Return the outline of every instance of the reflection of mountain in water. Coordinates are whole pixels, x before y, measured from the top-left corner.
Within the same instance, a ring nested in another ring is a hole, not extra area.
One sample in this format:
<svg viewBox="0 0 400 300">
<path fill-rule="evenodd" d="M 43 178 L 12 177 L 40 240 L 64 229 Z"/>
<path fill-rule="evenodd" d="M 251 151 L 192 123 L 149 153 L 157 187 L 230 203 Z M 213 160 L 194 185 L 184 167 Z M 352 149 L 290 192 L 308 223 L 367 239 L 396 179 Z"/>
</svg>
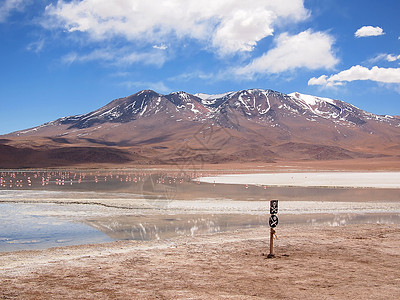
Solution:
<svg viewBox="0 0 400 300">
<path fill-rule="evenodd" d="M 145 178 L 142 187 L 142 194 L 144 198 L 151 204 L 155 206 L 164 206 L 170 201 L 176 198 L 177 192 L 177 179 L 172 177 L 164 176 L 161 174 L 151 174 Z M 167 202 L 164 201 L 167 200 Z"/>
<path fill-rule="evenodd" d="M 147 216 L 120 216 L 99 218 L 85 221 L 87 224 L 103 232 L 112 238 L 118 240 L 143 240 L 166 239 L 182 235 L 195 236 L 193 235 L 230 231 L 242 228 L 249 228 L 268 224 L 268 216 L 242 215 L 231 214 L 227 215 L 201 215 L 190 214 L 186 215 L 179 215 L 163 216 L 159 215 Z"/>
<path fill-rule="evenodd" d="M 101 231 L 116 240 L 145 240 L 166 239 L 178 236 L 192 236 L 202 234 L 207 234 L 261 226 L 266 226 L 266 239 L 268 235 L 267 230 L 269 215 L 224 214 L 214 215 L 185 214 L 187 215 L 175 215 L 125 216 L 105 217 L 88 220 L 85 223 Z M 355 224 L 400 224 L 400 214 L 281 214 L 279 217 L 279 227 L 290 226 L 317 226 L 321 225 L 328 226 L 341 226 Z"/>
</svg>

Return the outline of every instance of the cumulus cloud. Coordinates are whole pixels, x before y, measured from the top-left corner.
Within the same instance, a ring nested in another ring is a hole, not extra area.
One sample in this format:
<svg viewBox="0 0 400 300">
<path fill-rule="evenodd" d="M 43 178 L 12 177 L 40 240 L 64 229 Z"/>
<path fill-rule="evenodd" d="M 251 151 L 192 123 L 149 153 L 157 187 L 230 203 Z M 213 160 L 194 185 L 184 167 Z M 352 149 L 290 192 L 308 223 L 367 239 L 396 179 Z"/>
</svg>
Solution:
<svg viewBox="0 0 400 300">
<path fill-rule="evenodd" d="M 19 11 L 23 10 L 25 6 L 31 2 L 31 0 L 5 0 L 4 3 L 0 4 L 0 22 L 5 22 L 7 18 L 11 13 L 13 11 Z"/>
<path fill-rule="evenodd" d="M 188 38 L 208 44 L 221 55 L 227 55 L 245 51 L 251 51 L 261 39 L 273 34 L 275 26 L 281 22 L 298 22 L 306 19 L 309 13 L 303 4 L 303 0 L 288 0 L 284 1 L 266 0 L 245 1 L 241 0 L 175 0 L 171 1 L 149 0 L 121 0 L 117 1 L 101 0 L 84 0 L 80 1 L 60 1 L 46 7 L 47 27 L 61 27 L 70 32 L 84 32 L 93 40 L 101 41 L 121 36 L 129 41 L 137 41 L 151 45 L 168 42 L 173 38 L 178 40 Z"/>
<path fill-rule="evenodd" d="M 390 62 L 394 62 L 395 61 L 400 60 L 400 55 L 396 55 L 388 54 L 386 56 L 386 60 Z"/>
<path fill-rule="evenodd" d="M 329 34 L 322 32 L 315 32 L 308 30 L 295 35 L 291 35 L 284 33 L 278 36 L 275 42 L 276 46 L 260 57 L 255 59 L 249 64 L 243 67 L 235 69 L 235 73 L 240 76 L 252 77 L 258 74 L 274 74 L 294 70 L 298 68 L 317 69 L 328 69 L 337 64 L 338 60 L 334 55 L 332 47 L 334 40 Z"/>
<path fill-rule="evenodd" d="M 328 76 L 327 75 L 323 75 L 317 78 L 315 77 L 311 78 L 308 82 L 308 85 L 327 85 L 327 80 Z"/>
<path fill-rule="evenodd" d="M 358 38 L 363 37 L 377 36 L 384 35 L 383 29 L 377 26 L 378 27 L 368 26 L 363 26 L 356 31 L 354 35 Z"/>
<path fill-rule="evenodd" d="M 238 51 L 252 51 L 258 41 L 267 36 L 273 35 L 272 23 L 276 17 L 272 11 L 265 10 L 257 11 L 251 11 L 239 10 L 229 18 L 225 18 L 218 27 L 214 34 L 212 42 L 214 47 L 219 49 L 222 53 L 234 53 Z"/>
<path fill-rule="evenodd" d="M 332 86 L 341 85 L 345 82 L 350 82 L 354 81 L 367 80 L 383 83 L 393 83 L 400 84 L 400 68 L 382 68 L 375 66 L 370 69 L 359 65 L 358 65 L 350 67 L 352 68 L 340 72 L 331 76 L 323 75 L 318 78 L 313 77 L 308 81 L 308 85 L 317 85 Z"/>
</svg>

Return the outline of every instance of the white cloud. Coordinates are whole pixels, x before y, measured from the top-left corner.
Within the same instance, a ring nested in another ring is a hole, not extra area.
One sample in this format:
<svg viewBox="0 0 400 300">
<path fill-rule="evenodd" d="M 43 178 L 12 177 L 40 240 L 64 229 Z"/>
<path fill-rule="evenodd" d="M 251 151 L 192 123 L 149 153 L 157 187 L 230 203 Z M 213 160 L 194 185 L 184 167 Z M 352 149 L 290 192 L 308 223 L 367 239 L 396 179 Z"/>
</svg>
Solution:
<svg viewBox="0 0 400 300">
<path fill-rule="evenodd" d="M 308 81 L 308 85 L 325 85 L 327 84 L 327 80 L 328 76 L 327 75 L 323 75 L 318 78 L 314 77 L 312 78 Z"/>
<path fill-rule="evenodd" d="M 146 65 L 150 65 L 161 66 L 165 63 L 166 57 L 162 52 L 154 50 L 149 52 L 137 52 L 129 48 L 121 48 L 117 49 L 111 48 L 107 48 L 105 49 L 97 49 L 89 53 L 85 54 L 77 54 L 76 52 L 72 52 L 66 55 L 61 59 L 63 63 L 67 64 L 87 62 L 99 60 L 105 62 L 116 65 L 120 65 L 124 66 L 138 63 Z"/>
<path fill-rule="evenodd" d="M 308 81 L 308 85 L 321 85 L 330 86 L 341 85 L 345 82 L 350 82 L 354 81 L 367 80 L 383 83 L 400 83 L 400 68 L 382 68 L 375 66 L 370 69 L 359 65 L 357 65 L 351 67 L 351 68 L 330 76 L 323 75 L 318 78 L 313 77 Z"/>
<path fill-rule="evenodd" d="M 162 81 L 158 82 L 135 81 L 134 81 L 126 81 L 120 84 L 122 85 L 129 89 L 148 89 L 153 90 L 159 93 L 163 93 L 167 94 L 171 92 L 171 89 L 166 86 Z"/>
<path fill-rule="evenodd" d="M 235 72 L 237 75 L 251 77 L 258 74 L 274 74 L 294 70 L 298 68 L 317 69 L 328 69 L 337 64 L 338 60 L 334 55 L 332 47 L 334 40 L 329 34 L 321 32 L 314 32 L 308 30 L 292 36 L 286 33 L 282 34 L 275 39 L 276 47 L 272 49 L 246 66 L 236 69 Z"/>
<path fill-rule="evenodd" d="M 387 61 L 392 62 L 399 60 L 400 60 L 400 55 L 397 55 L 387 54 L 386 59 Z"/>
<path fill-rule="evenodd" d="M 13 11 L 19 11 L 23 10 L 25 6 L 31 2 L 31 0 L 5 0 L 4 3 L 0 4 L 0 23 L 3 22 L 5 22 L 7 18 L 11 13 Z"/>
<path fill-rule="evenodd" d="M 40 40 L 33 42 L 32 42 L 25 48 L 29 51 L 35 52 L 37 54 L 41 52 L 44 47 L 45 43 L 45 41 L 44 39 L 40 39 Z"/>
<path fill-rule="evenodd" d="M 223 20 L 214 34 L 212 43 L 214 47 L 220 49 L 221 54 L 225 54 L 234 53 L 238 51 L 252 51 L 257 44 L 257 42 L 267 36 L 273 35 L 273 29 L 271 24 L 276 17 L 273 12 L 267 10 L 251 11 L 239 10 L 229 18 Z"/>
<path fill-rule="evenodd" d="M 173 38 L 178 40 L 189 38 L 205 43 L 209 43 L 220 55 L 232 54 L 245 51 L 251 51 L 261 39 L 273 34 L 275 26 L 281 22 L 291 22 L 295 23 L 306 19 L 309 14 L 303 4 L 303 0 L 288 0 L 284 1 L 268 0 L 254 0 L 250 1 L 236 0 L 168 0 L 121 0 L 117 1 L 101 0 L 83 0 L 69 2 L 59 1 L 55 4 L 46 7 L 47 27 L 61 27 L 70 32 L 83 32 L 88 34 L 91 39 L 101 41 L 116 37 L 123 37 L 129 41 L 140 42 L 152 45 L 160 43 L 166 43 Z"/>
<path fill-rule="evenodd" d="M 382 61 L 393 62 L 400 60 L 400 55 L 389 54 L 385 53 L 382 53 L 366 61 L 369 63 L 374 64 L 375 64 Z"/>
<path fill-rule="evenodd" d="M 160 50 L 164 50 L 168 49 L 168 46 L 164 44 L 160 44 L 162 45 L 153 45 L 153 48 L 156 49 Z"/>
<path fill-rule="evenodd" d="M 178 81 L 179 82 L 187 82 L 187 81 L 195 79 L 206 80 L 209 82 L 213 80 L 222 80 L 226 78 L 226 74 L 206 73 L 205 73 L 201 71 L 194 71 L 190 73 L 184 73 L 168 78 L 168 80 L 174 82 Z"/>
<path fill-rule="evenodd" d="M 384 35 L 383 29 L 377 26 L 378 27 L 368 26 L 363 26 L 356 31 L 354 35 L 358 38 L 363 37 L 377 36 Z"/>
</svg>

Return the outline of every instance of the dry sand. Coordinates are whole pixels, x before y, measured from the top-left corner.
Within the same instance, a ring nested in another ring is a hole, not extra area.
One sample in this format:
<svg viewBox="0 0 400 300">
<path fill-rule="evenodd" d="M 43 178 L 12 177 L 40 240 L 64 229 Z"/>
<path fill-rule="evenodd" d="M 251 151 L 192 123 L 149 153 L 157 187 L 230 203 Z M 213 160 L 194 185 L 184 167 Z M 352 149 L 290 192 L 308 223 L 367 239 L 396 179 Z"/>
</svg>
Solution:
<svg viewBox="0 0 400 300">
<path fill-rule="evenodd" d="M 351 225 L 342 227 L 277 227 L 276 258 L 267 260 L 268 246 L 268 228 L 262 228 L 194 237 L 183 237 L 163 241 L 141 242 L 126 241 L 107 244 L 75 246 L 37 251 L 25 251 L 0 254 L 0 298 L 5 299 L 192 299 L 400 299 L 400 225 Z"/>
</svg>

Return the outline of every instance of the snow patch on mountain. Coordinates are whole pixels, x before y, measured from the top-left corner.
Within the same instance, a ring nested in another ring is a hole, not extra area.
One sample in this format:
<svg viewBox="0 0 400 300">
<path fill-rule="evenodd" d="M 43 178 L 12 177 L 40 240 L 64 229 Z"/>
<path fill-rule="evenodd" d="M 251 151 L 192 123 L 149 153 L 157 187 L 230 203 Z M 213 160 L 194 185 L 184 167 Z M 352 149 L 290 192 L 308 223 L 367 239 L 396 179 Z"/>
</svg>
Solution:
<svg viewBox="0 0 400 300">
<path fill-rule="evenodd" d="M 226 92 L 228 93 L 217 94 L 213 94 L 197 93 L 193 95 L 197 97 L 198 97 L 203 100 L 213 100 L 217 99 L 222 98 L 229 95 L 236 93 L 234 92 Z"/>
<path fill-rule="evenodd" d="M 193 95 L 203 100 L 200 102 L 204 105 L 214 105 L 217 101 L 217 100 L 230 97 L 236 93 L 237 92 L 226 92 L 228 93 L 217 94 L 213 94 L 197 93 Z"/>
<path fill-rule="evenodd" d="M 317 115 L 324 118 L 329 119 L 337 119 L 341 114 L 342 116 L 343 109 L 335 103 L 336 101 L 331 99 L 298 93 L 299 92 L 293 92 L 295 93 L 288 94 L 297 104 Z"/>
<path fill-rule="evenodd" d="M 288 95 L 296 99 L 304 102 L 309 105 L 313 106 L 317 105 L 322 102 L 327 102 L 331 104 L 335 104 L 335 100 L 334 100 L 327 98 L 319 97 L 305 94 L 297 93 L 299 92 L 295 92 Z"/>
</svg>

